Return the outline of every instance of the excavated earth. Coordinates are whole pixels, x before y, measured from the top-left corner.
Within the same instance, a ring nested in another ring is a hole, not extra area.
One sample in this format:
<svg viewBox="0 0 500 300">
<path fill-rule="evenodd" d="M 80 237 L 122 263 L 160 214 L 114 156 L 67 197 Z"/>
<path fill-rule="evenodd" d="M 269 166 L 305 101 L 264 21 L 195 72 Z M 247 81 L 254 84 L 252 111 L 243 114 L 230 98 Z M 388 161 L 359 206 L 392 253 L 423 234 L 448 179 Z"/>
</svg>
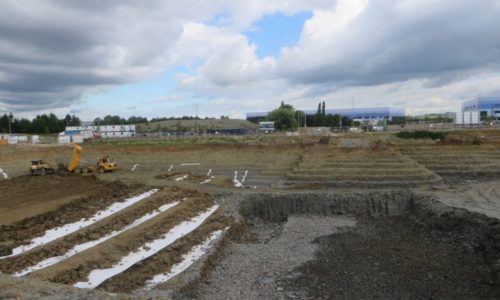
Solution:
<svg viewBox="0 0 500 300">
<path fill-rule="evenodd" d="M 192 145 L 164 146 L 99 144 L 86 146 L 85 159 L 90 160 L 105 153 L 113 156 L 120 165 L 118 172 L 96 175 L 56 174 L 30 177 L 17 167 L 21 161 L 28 161 L 37 155 L 50 163 L 69 156 L 66 148 L 49 148 L 11 147 L 0 149 L 0 166 L 12 179 L 0 181 L 0 257 L 10 254 L 16 247 L 29 245 L 31 241 L 47 232 L 72 223 L 93 218 L 107 208 L 146 193 L 150 194 L 98 221 L 19 255 L 0 258 L 0 299 L 387 299 L 500 299 L 500 146 L 492 133 L 480 133 L 487 137 L 481 145 L 445 145 L 430 141 L 410 142 L 385 137 L 314 139 L 290 139 L 234 145 Z M 171 236 L 169 244 L 137 260 L 125 269 L 97 284 L 95 289 L 80 289 L 72 286 L 89 280 L 95 270 L 119 267 L 123 259 L 139 251 L 149 252 L 154 242 Z M 66 255 L 78 247 L 94 243 L 91 247 L 20 277 L 16 274 L 41 262 Z M 168 280 L 150 288 L 151 280 L 160 274 L 170 274 L 184 264 L 185 268 Z M 188 258 L 193 250 L 205 243 L 205 252 L 196 258 Z M 189 230 L 186 226 L 203 215 L 203 219 Z M 218 232 L 222 234 L 207 245 L 208 238 Z"/>
</svg>

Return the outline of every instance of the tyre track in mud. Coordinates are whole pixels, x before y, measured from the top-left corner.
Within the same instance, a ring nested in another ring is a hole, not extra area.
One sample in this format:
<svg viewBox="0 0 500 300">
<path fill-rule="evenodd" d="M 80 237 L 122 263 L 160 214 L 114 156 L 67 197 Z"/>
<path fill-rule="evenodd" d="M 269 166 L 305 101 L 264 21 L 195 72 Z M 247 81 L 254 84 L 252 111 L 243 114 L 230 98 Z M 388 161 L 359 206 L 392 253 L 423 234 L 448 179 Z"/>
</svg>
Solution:
<svg viewBox="0 0 500 300">
<path fill-rule="evenodd" d="M 26 253 L 2 260 L 0 260 L 0 271 L 7 273 L 13 273 L 18 272 L 39 262 L 50 257 L 54 257 L 64 255 L 68 250 L 77 245 L 87 242 L 96 240 L 114 231 L 117 231 L 131 223 L 138 218 L 157 209 L 164 204 L 180 200 L 193 193 L 181 190 L 174 191 L 171 189 L 165 188 L 157 194 L 148 197 L 136 204 L 115 215 L 111 216 L 88 227 L 62 238 L 45 245 L 40 248 L 36 248 Z"/>
<path fill-rule="evenodd" d="M 76 255 L 62 262 L 47 268 L 34 272 L 29 276 L 46 280 L 58 283 L 73 284 L 79 281 L 85 280 L 92 270 L 100 268 L 108 268 L 119 262 L 121 258 L 141 247 L 149 241 L 155 240 L 166 233 L 171 228 L 185 220 L 192 218 L 213 205 L 211 198 L 206 194 L 198 194 L 183 201 L 176 206 L 137 227 L 123 233 L 111 239 L 106 242 Z"/>
</svg>

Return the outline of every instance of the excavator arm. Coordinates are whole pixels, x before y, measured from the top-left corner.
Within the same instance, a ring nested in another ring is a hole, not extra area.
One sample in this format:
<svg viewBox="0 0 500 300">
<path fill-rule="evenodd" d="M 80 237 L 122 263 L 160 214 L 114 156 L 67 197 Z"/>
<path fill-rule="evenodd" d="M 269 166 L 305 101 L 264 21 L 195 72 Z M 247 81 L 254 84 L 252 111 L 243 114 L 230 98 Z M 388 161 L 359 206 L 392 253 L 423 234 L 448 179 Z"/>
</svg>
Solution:
<svg viewBox="0 0 500 300">
<path fill-rule="evenodd" d="M 73 144 L 73 154 L 70 162 L 68 166 L 68 171 L 72 172 L 78 168 L 80 161 L 82 151 L 82 147 L 81 146 L 77 144 Z"/>
</svg>

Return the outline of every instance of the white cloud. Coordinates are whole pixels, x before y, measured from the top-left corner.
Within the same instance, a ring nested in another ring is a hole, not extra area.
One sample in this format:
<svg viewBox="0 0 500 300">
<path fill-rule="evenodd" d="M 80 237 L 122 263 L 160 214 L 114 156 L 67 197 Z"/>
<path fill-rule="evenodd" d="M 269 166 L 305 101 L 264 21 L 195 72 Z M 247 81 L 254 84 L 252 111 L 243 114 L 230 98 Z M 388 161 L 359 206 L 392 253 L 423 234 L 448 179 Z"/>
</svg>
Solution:
<svg viewBox="0 0 500 300">
<path fill-rule="evenodd" d="M 187 98 L 205 102 L 216 115 L 234 112 L 265 110 L 275 107 L 283 100 L 307 108 L 314 108 L 319 98 L 327 101 L 331 107 L 346 103 L 354 96 L 365 106 L 403 104 L 412 110 L 457 108 L 457 102 L 479 94 L 499 93 L 500 53 L 500 38 L 497 27 L 500 16 L 499 0 L 458 1 L 434 0 L 337 0 L 287 0 L 268 1 L 194 0 L 180 2 L 159 0 L 123 1 L 4 0 L 0 3 L 3 17 L 0 22 L 0 109 L 22 111 L 63 110 L 71 106 L 84 106 L 85 96 L 104 91 L 115 86 L 139 81 L 178 67 L 188 71 L 177 73 L 177 85 L 171 95 L 147 101 L 150 106 L 171 103 L 178 109 Z M 242 32 L 251 29 L 255 21 L 266 15 L 278 13 L 291 15 L 304 11 L 312 11 L 312 17 L 305 22 L 298 45 L 283 49 L 278 57 L 258 58 L 255 47 Z"/>
</svg>

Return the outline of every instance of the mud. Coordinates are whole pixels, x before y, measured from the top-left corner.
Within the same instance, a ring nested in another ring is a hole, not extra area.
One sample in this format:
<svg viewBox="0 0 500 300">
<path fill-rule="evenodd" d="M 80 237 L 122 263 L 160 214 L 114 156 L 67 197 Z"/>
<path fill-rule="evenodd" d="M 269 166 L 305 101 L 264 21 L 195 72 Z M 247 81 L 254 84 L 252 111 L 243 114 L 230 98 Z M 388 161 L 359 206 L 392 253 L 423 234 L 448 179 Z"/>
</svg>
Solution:
<svg viewBox="0 0 500 300">
<path fill-rule="evenodd" d="M 151 257 L 142 261 L 126 271 L 118 275 L 103 283 L 99 288 L 109 292 L 129 292 L 143 288 L 146 281 L 161 273 L 165 273 L 169 271 L 171 267 L 182 260 L 182 255 L 190 251 L 192 247 L 203 242 L 213 231 L 219 230 L 230 226 L 235 222 L 230 219 L 220 215 L 214 215 L 207 220 L 204 224 L 188 235 L 180 239 L 170 246 Z M 175 285 L 176 280 L 172 280 L 166 284 L 162 287 L 179 288 L 183 285 Z M 184 281 L 180 283 L 186 284 Z"/>
<path fill-rule="evenodd" d="M 119 184 L 113 187 L 96 179 L 94 176 L 84 176 L 52 174 L 43 176 L 23 176 L 4 181 L 0 181 L 0 214 L 0 224 L 7 224 L 16 222 L 57 208 L 59 206 L 77 199 L 73 196 L 77 195 L 81 198 L 88 196 L 100 197 L 98 191 L 102 189 L 115 193 L 126 187 Z"/>
<path fill-rule="evenodd" d="M 52 276 L 52 271 L 48 270 L 45 272 L 49 281 L 58 283 L 71 284 L 84 280 L 93 269 L 100 268 L 108 268 L 119 261 L 120 258 L 137 249 L 149 241 L 156 239 L 165 233 L 170 229 L 184 220 L 192 218 L 196 216 L 201 212 L 212 206 L 211 198 L 207 194 L 202 194 L 197 197 L 187 199 L 175 207 L 165 213 L 154 219 L 153 224 L 148 223 L 135 230 L 128 231 L 119 236 L 119 238 L 107 243 L 93 248 L 85 253 L 87 258 L 83 261 L 77 258 L 69 260 L 66 267 L 56 272 Z M 36 272 L 32 274 L 43 273 L 43 269 L 42 272 Z"/>
<path fill-rule="evenodd" d="M 179 181 L 175 179 L 186 177 L 180 181 L 187 182 L 199 185 L 208 180 L 211 180 L 204 184 L 211 186 L 226 188 L 234 188 L 234 183 L 231 178 L 227 178 L 203 175 L 192 172 L 173 172 L 154 176 L 157 179 L 163 179 L 174 182 Z"/>
<path fill-rule="evenodd" d="M 388 135 L 356 135 L 357 140 L 331 137 L 328 143 L 318 145 L 319 137 L 286 139 L 266 136 L 250 141 L 236 140 L 230 145 L 212 145 L 199 140 L 192 144 L 170 145 L 148 141 L 138 144 L 123 142 L 85 145 L 85 159 L 90 161 L 104 154 L 112 155 L 121 166 L 117 172 L 93 176 L 53 175 L 34 177 L 16 177 L 26 172 L 18 166 L 36 156 L 49 161 L 68 161 L 71 151 L 64 147 L 7 146 L 0 150 L 3 170 L 13 179 L 0 181 L 0 252 L 5 252 L 48 229 L 88 216 L 111 203 L 142 191 L 143 185 L 165 187 L 163 195 L 147 199 L 89 227 L 19 256 L 0 261 L 1 272 L 14 272 L 47 257 L 61 254 L 73 245 L 98 238 L 127 224 L 132 220 L 169 201 L 187 199 L 174 208 L 97 246 L 50 267 L 34 272 L 18 282 L 25 287 L 38 279 L 69 284 L 85 279 L 92 269 L 110 267 L 123 256 L 161 235 L 174 226 L 213 205 L 212 192 L 221 210 L 194 231 L 158 253 L 102 284 L 99 289 L 115 292 L 137 290 L 156 273 L 165 272 L 194 245 L 206 238 L 210 231 L 229 225 L 248 229 L 223 240 L 223 248 L 208 259 L 198 262 L 198 267 L 158 288 L 176 290 L 174 294 L 163 290 L 132 292 L 125 297 L 160 298 L 171 295 L 214 299 L 360 298 L 409 299 L 429 298 L 450 299 L 498 298 L 500 200 L 497 187 L 500 162 L 498 139 L 478 145 L 445 146 L 427 141 L 404 141 Z M 19 290 L 11 282 L 0 277 L 0 286 L 25 298 L 57 297 L 58 291 L 69 299 L 105 297 L 110 294 L 77 291 L 47 282 L 47 287 L 37 286 L 32 293 Z M 259 186 L 258 192 L 234 188 L 232 177 L 235 171 L 249 170 L 248 185 Z M 209 168 L 218 171 L 211 182 L 201 185 Z M 186 286 L 181 277 L 199 279 Z M 357 228 L 341 229 L 345 224 L 357 224 Z M 174 180 L 187 174 L 185 181 Z M 174 173 L 166 172 L 172 164 Z M 198 165 L 181 165 L 190 162 Z"/>
<path fill-rule="evenodd" d="M 24 269 L 29 266 L 33 265 L 33 262 L 38 262 L 50 257 L 63 255 L 65 253 L 75 245 L 98 239 L 113 231 L 119 230 L 145 214 L 157 209 L 161 206 L 167 203 L 180 200 L 186 197 L 195 195 L 195 192 L 169 188 L 165 188 L 150 199 L 147 198 L 136 207 L 133 207 L 111 218 L 105 219 L 87 228 L 53 242 L 39 249 L 34 250 L 22 255 L 0 260 L 0 270 L 5 273 L 14 273 Z"/>
<path fill-rule="evenodd" d="M 91 192 L 90 195 L 76 199 L 60 206 L 56 209 L 45 213 L 36 215 L 8 225 L 0 225 L 0 238 L 3 247 L 0 252 L 9 254 L 12 248 L 21 245 L 28 244 L 32 238 L 42 235 L 45 231 L 65 224 L 74 222 L 81 219 L 90 217 L 98 211 L 121 199 L 124 199 L 133 194 L 139 193 L 144 189 L 140 187 L 130 187 L 120 182 L 114 182 L 110 183 L 100 183 L 99 188 Z M 51 193 L 55 193 L 54 190 L 59 191 L 65 191 L 68 187 L 63 185 L 53 189 Z M 10 188 L 5 189 L 8 191 L 14 191 L 18 188 L 17 184 L 9 184 Z M 17 181 L 17 178 L 11 181 Z M 90 179 L 92 182 L 96 179 Z M 44 193 L 39 190 L 38 193 Z M 11 195 L 11 193 L 6 194 Z"/>
<path fill-rule="evenodd" d="M 271 299 L 294 298 L 288 295 L 301 295 L 308 299 L 487 299 L 497 299 L 500 295 L 500 220 L 480 214 L 447 206 L 433 197 L 408 192 L 406 193 L 326 194 L 306 193 L 299 195 L 250 195 L 242 204 L 242 214 L 251 220 L 263 220 L 267 222 L 286 223 L 290 215 L 323 215 L 348 214 L 357 216 L 358 226 L 330 235 L 316 238 L 315 242 L 319 247 L 314 259 L 287 273 L 280 274 L 279 288 L 283 293 L 275 295 Z"/>
<path fill-rule="evenodd" d="M 449 230 L 436 225 L 400 216 L 393 216 L 385 218 L 359 218 L 357 227 L 347 229 L 343 232 L 317 238 L 315 242 L 321 249 L 315 254 L 315 259 L 294 270 L 293 275 L 283 280 L 284 289 L 290 293 L 296 293 L 306 291 L 307 299 L 498 299 L 500 295 L 500 286 L 498 278 L 490 268 L 490 262 L 484 260 L 484 252 L 470 240 L 471 236 L 461 234 L 460 229 Z"/>
</svg>

